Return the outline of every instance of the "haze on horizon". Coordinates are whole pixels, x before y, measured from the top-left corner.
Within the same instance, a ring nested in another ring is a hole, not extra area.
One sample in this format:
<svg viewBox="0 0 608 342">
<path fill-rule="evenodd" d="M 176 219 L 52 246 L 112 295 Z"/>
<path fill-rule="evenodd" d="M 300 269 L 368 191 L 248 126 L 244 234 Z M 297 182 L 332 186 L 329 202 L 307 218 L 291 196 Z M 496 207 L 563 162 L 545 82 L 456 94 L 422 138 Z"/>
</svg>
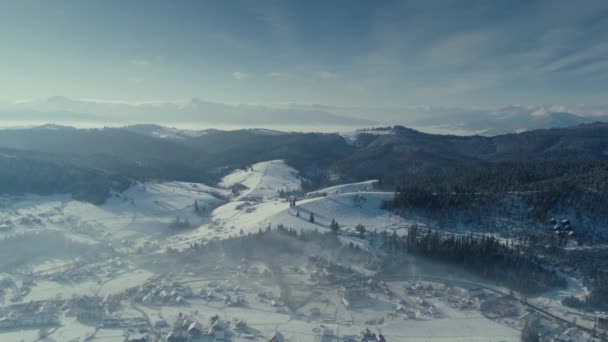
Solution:
<svg viewBox="0 0 608 342">
<path fill-rule="evenodd" d="M 202 121 L 214 126 L 233 126 L 305 125 L 303 118 L 310 117 L 311 128 L 338 125 L 358 127 L 388 124 L 404 124 L 420 127 L 436 127 L 445 120 L 449 131 L 462 129 L 468 132 L 493 132 L 492 124 L 474 125 L 479 120 L 518 115 L 510 130 L 526 129 L 524 122 L 554 113 L 561 115 L 531 128 L 581 121 L 564 114 L 573 114 L 594 120 L 608 116 L 606 103 L 608 84 L 608 3 L 604 1 L 512 1 L 502 4 L 474 1 L 376 1 L 372 2 L 272 1 L 88 1 L 23 1 L 1 3 L 0 22 L 3 62 L 0 66 L 0 121 L 4 126 L 32 122 L 83 123 L 90 125 L 150 122 L 182 126 Z"/>
</svg>

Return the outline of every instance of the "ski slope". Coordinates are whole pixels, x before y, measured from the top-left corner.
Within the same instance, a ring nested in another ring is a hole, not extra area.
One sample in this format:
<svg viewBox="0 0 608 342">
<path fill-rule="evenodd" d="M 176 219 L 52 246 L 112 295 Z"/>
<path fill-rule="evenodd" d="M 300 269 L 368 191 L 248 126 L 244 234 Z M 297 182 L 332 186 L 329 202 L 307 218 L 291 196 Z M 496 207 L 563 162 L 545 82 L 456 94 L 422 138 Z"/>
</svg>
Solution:
<svg viewBox="0 0 608 342">
<path fill-rule="evenodd" d="M 339 224 L 342 234 L 356 234 L 355 228 L 358 224 L 362 224 L 369 230 L 385 230 L 390 232 L 394 230 L 399 234 L 405 234 L 407 226 L 413 223 L 399 216 L 393 214 L 380 208 L 382 201 L 390 198 L 393 194 L 385 192 L 360 192 L 356 193 L 332 195 L 298 201 L 296 206 L 290 207 L 287 200 L 279 199 L 263 202 L 233 201 L 215 209 L 212 214 L 212 223 L 203 225 L 195 231 L 186 234 L 186 241 L 194 242 L 200 239 L 206 240 L 223 239 L 241 234 L 254 233 L 269 226 L 274 227 L 281 224 L 287 227 L 305 231 L 316 230 L 329 232 L 331 222 L 334 218 Z M 311 212 L 314 217 L 314 222 L 310 222 Z"/>
<path fill-rule="evenodd" d="M 236 185 L 244 186 L 246 189 L 240 192 L 236 199 L 243 199 L 247 198 L 257 200 L 271 199 L 279 197 L 279 190 L 287 191 L 299 191 L 301 188 L 301 181 L 298 176 L 298 172 L 281 160 L 274 160 L 255 164 L 246 170 L 236 170 L 228 175 L 223 177 L 219 185 L 225 188 L 230 188 Z"/>
<path fill-rule="evenodd" d="M 306 198 L 298 200 L 296 206 L 290 207 L 288 199 L 279 197 L 278 191 L 282 189 L 286 191 L 300 189 L 300 181 L 295 170 L 279 159 L 255 164 L 245 170 L 236 170 L 223 178 L 219 186 L 229 188 L 239 184 L 247 188 L 228 202 L 213 210 L 210 222 L 202 225 L 194 231 L 183 233 L 175 243 L 175 247 L 193 242 L 224 239 L 241 234 L 253 233 L 270 226 L 275 227 L 279 224 L 298 230 L 310 230 L 329 231 L 331 222 L 334 218 L 339 223 L 341 231 L 346 234 L 355 234 L 355 227 L 360 223 L 368 229 L 386 230 L 404 233 L 410 222 L 381 208 L 382 202 L 391 198 L 393 194 L 388 192 L 372 191 L 376 180 L 345 184 L 330 187 L 306 194 Z M 315 218 L 315 222 L 309 222 L 311 212 Z"/>
</svg>

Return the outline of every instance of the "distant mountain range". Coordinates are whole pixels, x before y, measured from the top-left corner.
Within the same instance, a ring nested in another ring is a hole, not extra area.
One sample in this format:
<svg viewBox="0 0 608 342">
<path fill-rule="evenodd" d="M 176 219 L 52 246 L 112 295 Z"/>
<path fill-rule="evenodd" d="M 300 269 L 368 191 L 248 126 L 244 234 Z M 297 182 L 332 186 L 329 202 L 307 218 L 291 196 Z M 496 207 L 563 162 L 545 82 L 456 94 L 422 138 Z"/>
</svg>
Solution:
<svg viewBox="0 0 608 342">
<path fill-rule="evenodd" d="M 76 123 L 84 123 L 94 125 L 147 123 L 152 122 L 161 124 L 184 125 L 231 125 L 245 127 L 280 125 L 285 127 L 292 126 L 296 127 L 303 126 L 311 127 L 325 125 L 350 127 L 354 126 L 361 127 L 379 124 L 375 121 L 339 115 L 313 108 L 275 107 L 256 105 L 231 105 L 206 101 L 198 99 L 192 99 L 184 103 L 165 102 L 136 104 L 117 102 L 108 102 L 88 100 L 78 100 L 59 96 L 46 99 L 22 102 L 0 106 L 1 121 L 17 121 L 22 122 L 31 121 L 63 124 Z"/>
<path fill-rule="evenodd" d="M 582 124 L 601 121 L 608 122 L 608 108 L 594 108 L 601 110 L 590 113 L 589 108 L 581 107 L 573 107 L 569 108 L 549 106 L 518 106 L 506 106 L 495 110 L 478 109 L 436 108 L 430 108 L 417 113 L 406 125 L 431 133 L 448 133 L 464 135 L 476 134 L 490 136 L 501 134 L 512 133 L 541 129 L 570 127 Z"/>
<path fill-rule="evenodd" d="M 429 133 L 468 135 L 478 134 L 488 136 L 541 129 L 566 127 L 601 121 L 608 122 L 608 106 L 526 106 L 516 105 L 493 109 L 442 107 L 368 108 L 358 107 L 343 107 L 312 105 L 288 105 L 275 107 L 258 105 L 231 105 L 195 99 L 180 103 L 172 102 L 142 103 L 138 104 L 119 102 L 72 99 L 58 96 L 40 100 L 35 100 L 9 104 L 0 104 L 0 126 L 31 125 L 49 123 L 98 127 L 108 125 L 128 125 L 154 122 L 165 126 L 231 128 L 271 127 L 282 130 L 334 132 L 374 126 L 401 125 Z"/>
</svg>

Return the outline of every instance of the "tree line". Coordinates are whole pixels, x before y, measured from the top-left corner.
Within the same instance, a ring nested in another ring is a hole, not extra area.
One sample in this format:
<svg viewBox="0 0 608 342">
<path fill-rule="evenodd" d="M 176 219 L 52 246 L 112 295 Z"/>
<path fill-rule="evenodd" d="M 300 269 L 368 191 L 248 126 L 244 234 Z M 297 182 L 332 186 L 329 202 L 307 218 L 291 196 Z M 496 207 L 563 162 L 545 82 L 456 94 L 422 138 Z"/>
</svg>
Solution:
<svg viewBox="0 0 608 342">
<path fill-rule="evenodd" d="M 393 255 L 404 254 L 420 256 L 444 263 L 457 265 L 470 272 L 527 295 L 541 292 L 550 288 L 566 286 L 566 282 L 556 271 L 547 267 L 535 256 L 526 252 L 517 245 L 511 245 L 507 242 L 503 242 L 492 236 L 482 236 L 446 234 L 438 231 L 426 230 L 414 226 L 409 229 L 407 237 L 399 237 L 395 234 L 385 241 L 383 249 Z"/>
</svg>

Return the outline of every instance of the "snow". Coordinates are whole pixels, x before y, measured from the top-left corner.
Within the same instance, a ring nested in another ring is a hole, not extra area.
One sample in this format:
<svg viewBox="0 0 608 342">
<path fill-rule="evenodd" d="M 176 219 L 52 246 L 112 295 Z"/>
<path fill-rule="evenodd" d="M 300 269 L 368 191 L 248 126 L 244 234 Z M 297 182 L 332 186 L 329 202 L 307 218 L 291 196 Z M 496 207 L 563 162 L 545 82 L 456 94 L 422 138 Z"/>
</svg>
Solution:
<svg viewBox="0 0 608 342">
<path fill-rule="evenodd" d="M 249 129 L 247 130 L 255 134 L 262 135 L 274 136 L 283 135 L 287 133 L 281 131 L 268 129 L 256 128 L 252 128 L 254 129 Z"/>
<path fill-rule="evenodd" d="M 110 294 L 116 294 L 126 290 L 126 289 L 137 286 L 143 283 L 147 280 L 154 276 L 154 273 L 146 270 L 136 269 L 125 272 L 118 276 L 113 278 L 102 284 L 96 292 L 100 295 L 103 296 Z"/>
<path fill-rule="evenodd" d="M 0 336 L 0 340 L 5 341 L 17 342 L 26 341 L 28 342 L 37 340 L 39 336 L 39 330 L 37 329 L 35 330 L 25 330 L 7 331 L 3 331 Z"/>
<path fill-rule="evenodd" d="M 63 326 L 61 326 L 57 329 L 53 331 L 46 339 L 42 339 L 41 341 L 71 341 L 75 340 L 77 341 L 83 339 L 83 337 L 93 335 L 95 332 L 95 327 L 81 324 L 76 319 L 72 318 L 63 321 Z"/>
<path fill-rule="evenodd" d="M 174 140 L 183 140 L 188 138 L 199 137 L 208 133 L 204 130 L 189 130 L 167 127 L 151 126 L 149 130 L 145 132 L 151 136 L 163 139 Z"/>
<path fill-rule="evenodd" d="M 66 299 L 73 297 L 71 296 L 89 295 L 96 292 L 99 285 L 96 281 L 87 281 L 76 284 L 71 284 L 59 283 L 52 281 L 40 281 L 34 286 L 29 294 L 24 297 L 23 302 L 45 300 L 52 300 L 59 297 Z"/>
<path fill-rule="evenodd" d="M 357 192 L 300 200 L 295 207 L 290 207 L 288 200 L 276 199 L 264 202 L 234 201 L 219 207 L 212 212 L 212 223 L 202 225 L 194 231 L 183 235 L 184 240 L 177 242 L 177 245 L 204 240 L 223 239 L 241 234 L 254 233 L 261 229 L 265 229 L 270 225 L 274 227 L 279 224 L 298 230 L 312 231 L 316 230 L 329 232 L 332 219 L 337 221 L 343 234 L 342 239 L 347 243 L 351 242 L 361 245 L 361 241 L 354 240 L 349 235 L 356 235 L 355 227 L 359 224 L 365 225 L 366 229 L 391 232 L 395 231 L 400 235 L 406 234 L 407 228 L 412 222 L 380 208 L 382 202 L 392 197 L 392 193 L 384 192 Z M 315 219 L 314 223 L 309 222 L 311 212 Z"/>
<path fill-rule="evenodd" d="M 266 220 L 284 224 L 289 227 L 301 227 L 328 229 L 333 218 L 338 222 L 342 230 L 353 231 L 356 225 L 361 224 L 371 229 L 386 230 L 404 228 L 407 223 L 404 219 L 380 208 L 382 202 L 392 197 L 392 193 L 384 192 L 361 192 L 342 194 L 300 201 L 296 206 L 279 212 Z M 309 222 L 311 212 L 314 216 L 314 224 Z M 301 217 L 296 217 L 298 211 Z"/>
<path fill-rule="evenodd" d="M 373 190 L 375 185 L 379 180 L 369 180 L 367 181 L 338 185 L 321 189 L 308 193 L 307 196 L 315 197 L 317 196 L 341 194 Z"/>
<path fill-rule="evenodd" d="M 228 307 L 222 303 L 193 299 L 183 305 L 145 307 L 123 301 L 120 316 L 147 317 L 153 322 L 162 319 L 171 324 L 179 313 L 194 313 L 203 322 L 213 315 L 232 318 L 243 318 L 262 335 L 269 337 L 277 330 L 293 341 L 314 341 L 316 331 L 322 326 L 343 334 L 357 334 L 367 326 L 366 321 L 392 312 L 391 302 L 381 298 L 365 309 L 347 310 L 336 304 L 335 288 L 328 289 L 311 299 L 310 306 L 319 307 L 325 321 L 304 316 L 311 310 L 308 306 L 294 315 L 279 311 L 268 303 L 259 301 L 256 294 L 265 289 L 279 294 L 278 284 L 271 281 L 257 284 L 240 281 L 234 273 L 224 279 L 206 274 L 201 278 L 180 275 L 179 266 L 161 275 L 143 267 L 136 248 L 156 244 L 158 249 L 145 249 L 152 258 L 161 257 L 165 247 L 183 248 L 190 243 L 222 239 L 280 224 L 293 229 L 329 231 L 332 220 L 337 220 L 341 231 L 340 240 L 345 244 L 353 242 L 367 249 L 367 242 L 357 237 L 355 226 L 362 223 L 367 229 L 405 234 L 414 221 L 381 209 L 382 202 L 393 197 L 391 192 L 374 191 L 375 180 L 338 185 L 311 192 L 291 206 L 288 200 L 279 196 L 279 190 L 296 191 L 301 189 L 301 180 L 296 170 L 279 159 L 255 164 L 245 170 L 236 170 L 223 178 L 217 187 L 185 182 L 154 182 L 138 183 L 121 193 L 115 193 L 103 206 L 76 201 L 66 195 L 46 196 L 26 196 L 0 199 L 0 216 L 15 223 L 10 233 L 3 233 L 5 239 L 15 235 L 31 236 L 28 243 L 33 250 L 42 250 L 49 244 L 42 232 L 62 237 L 59 242 L 70 241 L 70 250 L 54 244 L 53 252 L 20 260 L 32 274 L 40 276 L 19 303 L 84 295 L 122 294 L 126 290 L 148 282 L 174 281 L 187 282 L 195 290 L 207 287 L 210 280 L 242 286 L 240 294 L 246 297 L 247 306 L 241 307 Z M 462 311 L 435 303 L 444 315 L 435 319 L 424 317 L 413 320 L 390 318 L 376 328 L 391 341 L 519 341 L 519 330 L 488 318 L 476 311 Z M 62 317 L 62 325 L 51 333 L 49 341 L 83 340 L 95 333 L 95 340 L 123 340 L 123 331 L 108 329 L 95 330 L 94 326 L 82 325 L 72 318 Z M 569 294 L 584 295 L 586 290 L 572 278 L 568 292 L 549 293 L 531 300 L 557 311 L 561 310 L 559 300 Z M 67 283 L 50 280 L 47 276 L 67 269 L 90 275 L 87 279 Z M 0 331 L 1 341 L 37 340 L 38 330 L 20 332 Z M 196 228 L 172 233 L 167 226 L 177 217 L 188 219 Z M 0 240 L 0 245 L 9 256 L 23 250 L 22 246 L 8 246 L 9 240 Z M 98 249 L 113 255 L 96 260 L 94 252 Z M 244 187 L 236 196 L 230 189 L 238 184 Z M 20 277 L 21 273 L 12 274 L 14 268 L 5 267 L 10 277 Z M 296 283 L 306 288 L 308 282 L 304 277 Z M 199 212 L 194 211 L 194 201 L 198 202 Z M 360 265 L 361 273 L 372 272 Z M 393 286 L 403 292 L 402 283 Z M 263 270 L 267 265 L 261 264 L 255 266 Z M 6 298 L 16 290 L 8 289 Z M 321 302 L 321 297 L 327 298 L 328 302 Z M 312 213 L 315 221 L 309 221 Z"/>
<path fill-rule="evenodd" d="M 348 132 L 340 132 L 339 134 L 344 138 L 347 143 L 352 144 L 356 141 L 358 136 L 363 134 L 374 135 L 387 135 L 394 134 L 394 131 L 390 128 L 378 128 L 380 129 L 375 129 L 359 130 Z"/>
<path fill-rule="evenodd" d="M 195 224 L 202 219 L 201 215 L 195 212 L 194 207 L 195 199 L 203 215 L 225 202 L 222 198 L 229 196 L 229 192 L 223 189 L 219 189 L 196 183 L 166 182 L 164 183 L 142 183 L 134 185 L 124 192 L 116 195 L 101 206 L 95 206 L 87 203 L 72 201 L 66 204 L 64 211 L 65 215 L 79 218 L 84 222 L 99 228 L 103 232 L 110 234 L 116 239 L 146 239 L 155 234 L 161 234 L 166 231 L 167 226 L 177 217 L 188 220 Z"/>
<path fill-rule="evenodd" d="M 561 300 L 566 297 L 573 296 L 583 300 L 589 294 L 589 290 L 583 285 L 581 281 L 565 274 L 559 271 L 558 274 L 565 279 L 567 284 L 565 288 L 558 288 L 528 299 L 532 303 L 544 309 L 549 310 L 553 313 L 565 319 L 570 320 L 576 319 L 579 324 L 585 325 L 589 328 L 593 328 L 593 321 L 583 319 L 589 316 L 589 312 L 565 306 L 561 304 Z"/>
<path fill-rule="evenodd" d="M 255 164 L 246 170 L 237 170 L 222 178 L 220 185 L 225 188 L 229 188 L 239 184 L 247 188 L 243 191 L 235 198 L 240 199 L 248 198 L 257 200 L 266 199 L 270 199 L 279 197 L 278 190 L 289 191 L 296 191 L 301 189 L 301 181 L 296 170 L 286 165 L 284 161 L 280 160 L 274 160 Z"/>
</svg>

